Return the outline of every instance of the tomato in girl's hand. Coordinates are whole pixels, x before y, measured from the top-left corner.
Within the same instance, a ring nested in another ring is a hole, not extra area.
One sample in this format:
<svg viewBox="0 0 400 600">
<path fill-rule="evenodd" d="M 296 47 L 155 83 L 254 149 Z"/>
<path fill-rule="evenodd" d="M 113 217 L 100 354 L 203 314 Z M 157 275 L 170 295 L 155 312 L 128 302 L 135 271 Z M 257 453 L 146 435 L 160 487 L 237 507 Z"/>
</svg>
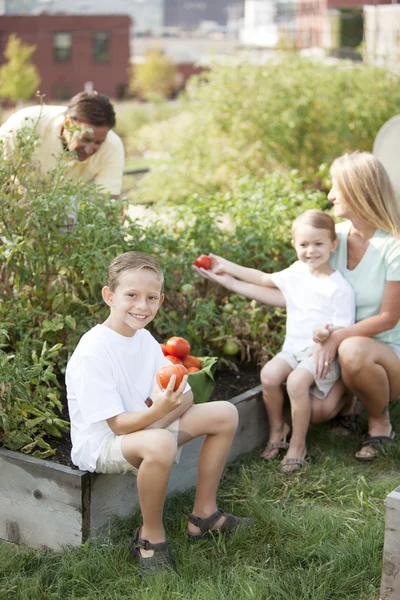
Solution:
<svg viewBox="0 0 400 600">
<path fill-rule="evenodd" d="M 169 354 L 177 357 L 181 359 L 185 358 L 190 352 L 191 348 L 190 344 L 185 338 L 175 336 L 168 339 L 166 343 L 166 349 Z"/>
<path fill-rule="evenodd" d="M 209 256 L 205 255 L 201 255 L 194 261 L 194 265 L 200 268 L 202 268 L 206 270 L 209 270 L 211 266 L 211 260 Z"/>
<path fill-rule="evenodd" d="M 183 378 L 188 372 L 186 368 L 182 365 L 172 365 L 170 366 L 166 366 L 161 368 L 157 371 L 156 378 L 161 388 L 166 389 L 171 378 L 174 374 L 176 377 L 174 388 L 175 392 L 181 383 Z"/>
</svg>

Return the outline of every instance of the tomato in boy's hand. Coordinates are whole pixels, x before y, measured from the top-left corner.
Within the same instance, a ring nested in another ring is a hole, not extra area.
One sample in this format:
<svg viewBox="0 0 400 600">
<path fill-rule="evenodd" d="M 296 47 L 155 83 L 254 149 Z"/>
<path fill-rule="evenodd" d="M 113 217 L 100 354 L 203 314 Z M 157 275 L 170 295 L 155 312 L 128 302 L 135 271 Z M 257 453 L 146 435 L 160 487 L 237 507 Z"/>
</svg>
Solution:
<svg viewBox="0 0 400 600">
<path fill-rule="evenodd" d="M 201 255 L 194 261 L 194 265 L 200 268 L 202 268 L 206 270 L 209 270 L 211 266 L 211 260 L 209 256 L 205 255 Z"/>
<path fill-rule="evenodd" d="M 168 339 L 166 343 L 166 349 L 169 354 L 177 357 L 181 359 L 186 357 L 190 353 L 191 347 L 189 342 L 185 339 L 181 337 L 176 337 L 176 336 Z"/>
<path fill-rule="evenodd" d="M 173 365 L 167 366 L 161 368 L 157 371 L 156 378 L 161 388 L 166 389 L 171 378 L 174 374 L 176 377 L 176 379 L 174 387 L 174 391 L 176 391 L 181 383 L 183 378 L 188 372 L 186 368 L 182 365 Z"/>
</svg>

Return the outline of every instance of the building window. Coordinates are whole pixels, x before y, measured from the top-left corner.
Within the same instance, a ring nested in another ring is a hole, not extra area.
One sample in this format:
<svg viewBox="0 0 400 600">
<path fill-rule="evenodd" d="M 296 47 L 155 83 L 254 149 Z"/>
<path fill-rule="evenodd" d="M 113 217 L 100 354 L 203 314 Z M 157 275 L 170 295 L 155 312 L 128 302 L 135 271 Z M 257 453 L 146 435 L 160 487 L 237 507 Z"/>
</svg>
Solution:
<svg viewBox="0 0 400 600">
<path fill-rule="evenodd" d="M 102 32 L 94 32 L 92 39 L 92 56 L 95 62 L 109 62 L 110 33 L 104 31 Z"/>
<path fill-rule="evenodd" d="M 68 100 L 71 98 L 72 94 L 72 85 L 67 83 L 58 83 L 53 85 L 52 92 L 52 96 L 54 100 Z"/>
<path fill-rule="evenodd" d="M 53 44 L 54 58 L 56 62 L 66 62 L 71 60 L 72 50 L 72 36 L 70 32 L 57 32 L 53 34 Z"/>
</svg>

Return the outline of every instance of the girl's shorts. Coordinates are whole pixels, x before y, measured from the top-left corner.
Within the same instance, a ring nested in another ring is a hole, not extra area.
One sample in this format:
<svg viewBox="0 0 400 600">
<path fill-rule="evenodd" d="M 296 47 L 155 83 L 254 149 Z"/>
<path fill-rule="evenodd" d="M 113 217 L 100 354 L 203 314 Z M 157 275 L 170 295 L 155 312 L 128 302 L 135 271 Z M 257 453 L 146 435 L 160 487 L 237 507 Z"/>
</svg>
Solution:
<svg viewBox="0 0 400 600">
<path fill-rule="evenodd" d="M 95 473 L 114 474 L 138 474 L 138 469 L 129 463 L 124 456 L 121 449 L 122 440 L 125 435 L 117 435 L 112 433 L 105 439 L 96 463 Z M 165 428 L 173 433 L 178 443 L 179 425 L 180 417 Z M 182 447 L 178 447 L 174 462 L 179 463 L 182 448 Z"/>
<path fill-rule="evenodd" d="M 324 399 L 329 393 L 336 381 L 340 380 L 340 368 L 337 359 L 333 361 L 325 378 L 323 379 L 316 379 L 313 361 L 313 356 L 310 356 L 311 348 L 308 348 L 298 353 L 293 353 L 286 351 L 282 351 L 275 356 L 283 360 L 294 370 L 299 367 L 308 370 L 314 377 L 314 384 L 310 389 L 310 393 L 320 399 Z"/>
</svg>

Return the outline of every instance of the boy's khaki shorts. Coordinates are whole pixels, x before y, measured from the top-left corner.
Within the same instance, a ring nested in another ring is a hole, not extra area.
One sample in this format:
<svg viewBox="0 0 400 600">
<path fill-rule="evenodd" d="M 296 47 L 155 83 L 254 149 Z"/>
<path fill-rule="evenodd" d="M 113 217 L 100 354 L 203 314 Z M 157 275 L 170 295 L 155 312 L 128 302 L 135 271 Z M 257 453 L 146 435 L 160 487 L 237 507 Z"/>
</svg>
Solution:
<svg viewBox="0 0 400 600">
<path fill-rule="evenodd" d="M 315 385 L 311 386 L 310 393 L 320 399 L 324 399 L 332 388 L 335 382 L 340 379 L 340 368 L 337 359 L 334 360 L 330 367 L 325 379 L 316 379 L 313 361 L 313 356 L 309 356 L 311 349 L 309 348 L 298 353 L 293 353 L 286 351 L 282 351 L 275 356 L 285 361 L 294 370 L 299 367 L 306 369 L 314 376 Z"/>
<path fill-rule="evenodd" d="M 125 458 L 121 449 L 122 440 L 125 435 L 117 435 L 113 433 L 107 437 L 102 447 L 96 463 L 96 473 L 111 474 L 138 474 L 138 469 L 129 463 Z M 174 434 L 176 441 L 178 441 L 179 427 L 179 423 L 180 419 L 178 418 L 166 428 Z M 182 447 L 179 447 L 174 460 L 175 463 L 179 463 Z"/>
</svg>

